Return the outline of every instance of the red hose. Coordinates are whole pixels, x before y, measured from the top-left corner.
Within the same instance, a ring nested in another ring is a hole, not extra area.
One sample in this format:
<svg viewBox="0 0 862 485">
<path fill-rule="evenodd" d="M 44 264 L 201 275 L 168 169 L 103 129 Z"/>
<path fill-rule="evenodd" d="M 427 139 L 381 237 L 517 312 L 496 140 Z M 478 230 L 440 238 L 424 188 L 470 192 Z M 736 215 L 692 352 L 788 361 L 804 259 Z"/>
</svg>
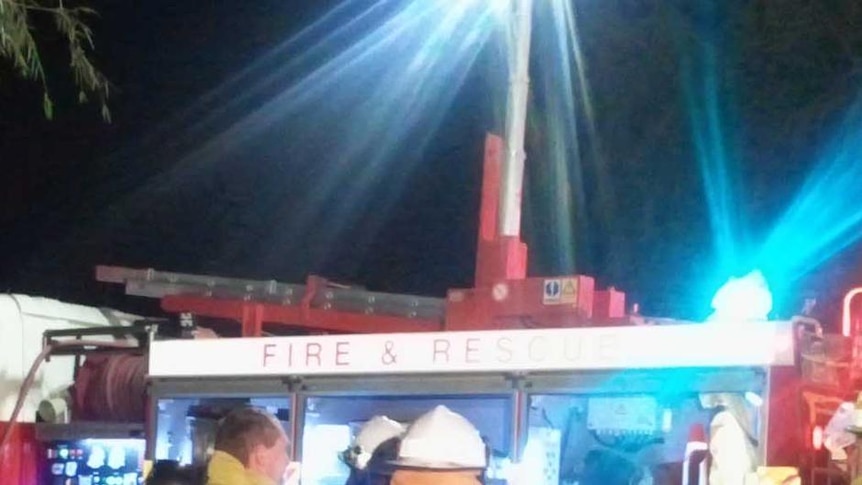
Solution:
<svg viewBox="0 0 862 485">
<path fill-rule="evenodd" d="M 79 371 L 74 387 L 74 401 L 72 413 L 76 420 L 119 422 L 142 422 L 145 418 L 147 362 L 145 357 L 140 355 L 120 354 L 121 355 L 90 356 Z"/>
<path fill-rule="evenodd" d="M 9 420 L 9 424 L 4 431 L 0 444 L 0 450 L 4 449 L 12 435 L 12 432 L 17 423 L 17 419 L 28 393 L 34 382 L 38 370 L 43 361 L 53 352 L 58 349 L 64 348 L 87 347 L 123 349 L 137 348 L 134 345 L 117 342 L 103 342 L 95 341 L 73 340 L 75 341 L 57 342 L 45 346 L 36 358 L 30 368 L 26 377 L 23 382 L 14 408 Z"/>
</svg>

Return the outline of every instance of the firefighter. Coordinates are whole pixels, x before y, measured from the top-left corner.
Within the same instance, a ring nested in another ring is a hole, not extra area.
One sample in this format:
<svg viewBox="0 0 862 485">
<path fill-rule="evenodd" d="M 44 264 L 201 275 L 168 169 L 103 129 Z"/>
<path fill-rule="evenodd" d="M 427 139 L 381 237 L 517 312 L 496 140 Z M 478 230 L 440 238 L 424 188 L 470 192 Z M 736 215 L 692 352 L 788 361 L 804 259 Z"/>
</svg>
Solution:
<svg viewBox="0 0 862 485">
<path fill-rule="evenodd" d="M 348 449 L 342 453 L 341 458 L 350 469 L 350 475 L 345 485 L 388 485 L 391 474 L 391 467 L 389 463 L 397 458 L 400 439 L 407 429 L 403 425 L 385 416 L 375 416 L 363 426 Z"/>
<path fill-rule="evenodd" d="M 402 439 L 392 478 L 391 485 L 481 485 L 484 471 L 487 466 L 487 448 L 478 431 L 467 419 L 443 406 L 438 406 L 419 418 L 411 425 Z"/>
<path fill-rule="evenodd" d="M 160 460 L 156 462 L 146 480 L 144 485 L 204 485 L 206 482 L 206 472 L 205 468 L 198 466 L 180 466 L 178 462 L 170 460 Z"/>
<path fill-rule="evenodd" d="M 746 483 L 746 477 L 756 471 L 757 459 L 754 445 L 756 441 L 751 428 L 751 414 L 744 397 L 737 394 L 725 393 L 701 395 L 701 402 L 704 408 L 717 410 L 710 423 L 709 442 L 709 450 L 712 458 L 709 474 L 709 485 L 742 485 Z"/>
<path fill-rule="evenodd" d="M 242 407 L 232 411 L 219 423 L 214 446 L 215 451 L 208 466 L 208 485 L 278 485 L 282 483 L 289 465 L 290 442 L 285 432 L 276 418 L 265 411 L 250 407 Z"/>
</svg>

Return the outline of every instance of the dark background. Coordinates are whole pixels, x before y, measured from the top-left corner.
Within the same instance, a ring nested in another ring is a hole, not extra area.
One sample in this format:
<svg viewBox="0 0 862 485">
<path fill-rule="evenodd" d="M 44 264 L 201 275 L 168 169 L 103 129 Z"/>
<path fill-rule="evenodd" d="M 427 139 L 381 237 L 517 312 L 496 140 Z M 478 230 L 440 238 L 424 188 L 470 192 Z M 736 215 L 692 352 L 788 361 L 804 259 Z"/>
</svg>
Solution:
<svg viewBox="0 0 862 485">
<path fill-rule="evenodd" d="M 484 132 L 499 128 L 488 86 L 494 52 L 483 53 L 415 166 L 405 173 L 382 173 L 370 187 L 366 202 L 335 229 L 336 210 L 324 205 L 310 221 L 297 222 L 297 215 L 313 198 L 315 185 L 325 182 L 326 149 L 317 149 L 314 161 L 295 156 L 309 140 L 290 137 L 290 125 L 273 127 L 214 162 L 185 169 L 177 164 L 248 109 L 268 100 L 292 81 L 293 72 L 259 90 L 242 106 L 220 109 L 278 64 L 302 52 L 303 45 L 278 50 L 277 46 L 340 2 L 329 0 L 201 2 L 150 0 L 146 2 L 95 2 L 96 61 L 116 87 L 110 103 L 114 123 L 102 123 L 96 106 L 78 106 L 68 83 L 62 51 L 50 35 L 43 39 L 49 80 L 56 102 L 54 121 L 42 117 L 40 87 L 0 75 L 0 284 L 2 290 L 131 309 L 152 309 L 94 281 L 93 266 L 103 264 L 297 282 L 312 273 L 385 291 L 442 296 L 447 288 L 470 286 L 473 275 Z M 548 127 L 531 117 L 523 232 L 531 250 L 530 274 L 547 275 L 578 271 L 627 291 L 646 313 L 683 317 L 702 317 L 710 297 L 701 287 L 710 272 L 714 247 L 683 94 L 682 62 L 704 41 L 720 46 L 719 84 L 738 163 L 735 176 L 746 183 L 739 206 L 754 236 L 774 221 L 811 168 L 812 154 L 858 89 L 862 51 L 862 11 L 853 0 L 723 1 L 647 0 L 579 1 L 578 21 L 596 116 L 596 137 L 579 122 L 581 176 L 574 181 L 572 226 L 555 224 L 560 201 L 548 196 L 552 173 L 545 148 Z M 828 302 L 857 279 L 856 249 L 852 246 L 844 254 L 794 282 L 798 290 L 814 290 Z M 237 74 L 269 52 L 277 53 L 241 76 Z M 541 114 L 542 96 L 534 93 L 534 103 Z M 164 183 L 166 173 L 183 174 Z"/>
</svg>

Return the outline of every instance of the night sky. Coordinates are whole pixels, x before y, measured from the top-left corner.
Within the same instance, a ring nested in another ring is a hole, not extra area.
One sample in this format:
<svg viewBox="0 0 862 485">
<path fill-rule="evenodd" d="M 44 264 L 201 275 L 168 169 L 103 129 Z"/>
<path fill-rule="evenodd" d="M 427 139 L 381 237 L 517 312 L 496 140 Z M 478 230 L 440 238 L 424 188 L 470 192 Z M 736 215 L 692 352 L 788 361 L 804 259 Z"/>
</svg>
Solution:
<svg viewBox="0 0 862 485">
<path fill-rule="evenodd" d="M 284 42 L 340 2 L 332 0 L 205 2 L 154 0 L 143 2 L 95 2 L 96 61 L 114 85 L 111 124 L 102 123 L 96 106 L 78 106 L 69 85 L 62 51 L 50 35 L 43 39 L 50 85 L 56 99 L 55 120 L 43 119 L 39 86 L 11 78 L 0 67 L 0 283 L 2 290 L 138 310 L 142 306 L 121 296 L 121 290 L 94 282 L 93 267 L 99 263 L 300 283 L 310 273 L 383 291 L 443 296 L 447 288 L 470 286 L 473 277 L 484 133 L 499 130 L 499 118 L 488 86 L 496 59 L 492 48 L 482 53 L 424 147 L 415 154 L 406 139 L 403 157 L 419 160 L 408 168 L 390 166 L 373 177 L 360 204 L 342 221 L 337 197 L 326 198 L 310 217 L 299 221 L 336 163 L 327 158 L 326 126 L 319 127 L 320 136 L 300 135 L 299 119 L 277 122 L 219 156 L 188 168 L 188 156 L 255 106 L 266 102 L 303 74 L 302 65 L 251 91 L 275 67 L 302 53 L 308 43 L 284 47 Z M 523 233 L 530 248 L 530 274 L 547 275 L 578 271 L 627 291 L 646 313 L 683 317 L 702 317 L 710 296 L 701 288 L 712 263 L 712 235 L 684 97 L 686 59 L 698 59 L 696 46 L 709 42 L 721 47 L 719 84 L 738 177 L 746 183 L 741 209 L 752 239 L 786 206 L 811 167 L 812 155 L 859 88 L 862 10 L 850 0 L 766 2 L 754 1 L 617 0 L 579 2 L 579 29 L 596 116 L 596 135 L 578 123 L 581 170 L 571 202 L 577 215 L 568 228 L 573 247 L 561 248 L 560 227 L 550 221 L 559 202 L 548 196 L 547 128 L 538 116 L 530 119 Z M 796 291 L 814 290 L 827 301 L 858 279 L 854 246 L 793 284 Z M 542 74 L 534 74 L 533 108 L 540 114 L 548 107 L 540 92 Z M 248 100 L 232 105 L 227 102 L 250 93 Z M 337 183 L 349 185 L 352 177 L 342 174 Z"/>
</svg>

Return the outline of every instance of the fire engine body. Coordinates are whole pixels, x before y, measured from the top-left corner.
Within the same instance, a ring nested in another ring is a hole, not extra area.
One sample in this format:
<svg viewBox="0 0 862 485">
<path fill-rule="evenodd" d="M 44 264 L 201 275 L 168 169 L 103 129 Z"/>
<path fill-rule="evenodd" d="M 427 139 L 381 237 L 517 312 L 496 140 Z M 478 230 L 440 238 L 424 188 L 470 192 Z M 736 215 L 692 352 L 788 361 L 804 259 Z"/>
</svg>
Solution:
<svg viewBox="0 0 862 485">
<path fill-rule="evenodd" d="M 151 386 L 148 457 L 186 462 L 203 462 L 212 443 L 216 415 L 233 406 L 250 402 L 279 413 L 303 466 L 303 483 L 336 483 L 341 477 L 334 442 L 346 447 L 352 430 L 377 413 L 407 422 L 440 402 L 468 417 L 485 434 L 497 459 L 488 474 L 504 477 L 504 462 L 531 462 L 534 469 L 546 472 L 538 483 L 560 484 L 577 479 L 588 454 L 597 450 L 617 453 L 652 474 L 654 483 L 677 483 L 686 475 L 692 484 L 706 479 L 705 460 L 683 473 L 693 441 L 704 446 L 715 409 L 702 405 L 712 396 L 729 396 L 742 404 L 739 419 L 748 431 L 758 465 L 796 465 L 801 437 L 798 417 L 796 351 L 797 322 L 691 322 L 651 319 L 625 313 L 625 294 L 612 288 L 597 292 L 592 277 L 577 275 L 543 278 L 526 278 L 526 247 L 518 237 L 500 236 L 496 226 L 499 195 L 496 182 L 504 143 L 492 134 L 486 140 L 483 192 L 475 288 L 451 290 L 445 299 L 379 293 L 344 286 L 313 276 L 301 285 L 99 266 L 98 280 L 125 285 L 126 294 L 160 299 L 164 311 L 205 319 L 237 322 L 241 338 L 153 340 L 148 351 Z"/>
<path fill-rule="evenodd" d="M 440 403 L 468 417 L 485 436 L 492 450 L 491 483 L 505 483 L 507 463 L 528 463 L 535 483 L 562 484 L 578 479 L 591 452 L 610 452 L 650 474 L 654 483 L 702 483 L 706 475 L 705 452 L 715 408 L 703 404 L 718 395 L 743 403 L 738 418 L 748 433 L 757 465 L 797 465 L 803 436 L 798 415 L 797 321 L 700 323 L 646 318 L 625 313 L 625 294 L 614 289 L 596 291 L 592 277 L 577 275 L 542 278 L 526 278 L 526 246 L 516 237 L 495 235 L 494 224 L 498 194 L 489 179 L 498 171 L 503 141 L 492 134 L 486 139 L 485 172 L 475 288 L 451 290 L 445 299 L 381 293 L 336 284 L 314 275 L 303 285 L 109 267 L 96 268 L 98 281 L 123 284 L 128 295 L 160 299 L 163 310 L 199 322 L 234 322 L 239 338 L 150 338 L 145 356 L 149 364 L 149 408 L 145 421 L 147 458 L 202 463 L 211 451 L 215 422 L 228 408 L 249 403 L 266 407 L 278 415 L 295 445 L 296 458 L 302 462 L 304 484 L 337 483 L 345 472 L 335 459 L 360 424 L 378 413 L 406 422 Z M 81 388 L 117 386 L 96 372 L 77 376 Z M 117 387 L 113 394 L 139 392 Z"/>
<path fill-rule="evenodd" d="M 29 485 L 38 483 L 39 467 L 43 459 L 34 423 L 40 403 L 56 399 L 62 400 L 67 389 L 75 380 L 73 356 L 58 356 L 41 367 L 35 375 L 33 388 L 27 393 L 18 420 L 14 426 L 9 421 L 29 365 L 43 348 L 43 332 L 64 329 L 77 329 L 83 332 L 115 326 L 128 325 L 139 317 L 112 310 L 67 303 L 52 299 L 16 294 L 0 294 L 0 437 L 8 429 L 12 430 L 9 441 L 0 451 L 0 473 L 4 484 Z"/>
<path fill-rule="evenodd" d="M 312 275 L 304 285 L 105 267 L 96 269 L 99 281 L 124 284 L 128 295 L 158 298 L 166 312 L 238 323 L 240 338 L 155 339 L 148 344 L 149 400 L 147 454 L 150 459 L 173 459 L 183 462 L 204 462 L 210 450 L 215 422 L 229 407 L 249 403 L 267 407 L 283 422 L 303 467 L 303 484 L 343 483 L 343 468 L 336 459 L 360 424 L 379 413 L 406 423 L 440 403 L 466 416 L 484 435 L 492 452 L 488 483 L 506 483 L 508 463 L 518 462 L 531 470 L 530 484 L 558 485 L 576 481 L 594 452 L 613 452 L 657 483 L 706 483 L 706 442 L 717 408 L 735 409 L 734 421 L 747 435 L 738 448 L 752 448 L 755 465 L 797 465 L 802 438 L 798 424 L 797 321 L 699 323 L 649 319 L 626 314 L 625 294 L 614 289 L 596 290 L 593 278 L 581 274 L 542 278 L 527 277 L 527 247 L 519 236 L 528 79 L 531 0 L 514 1 L 515 54 L 512 65 L 505 139 L 489 134 L 486 143 L 475 283 L 473 288 L 451 290 L 444 299 L 378 293 L 337 285 Z"/>
<path fill-rule="evenodd" d="M 623 448 L 632 461 L 654 471 L 656 483 L 678 483 L 693 428 L 708 428 L 711 412 L 698 402 L 703 395 L 730 394 L 755 397 L 750 416 L 760 464 L 796 464 L 799 426 L 789 426 L 797 403 L 794 333 L 798 322 L 763 322 L 759 324 L 705 324 L 636 318 L 628 325 L 586 326 L 584 319 L 572 318 L 573 326 L 563 328 L 472 331 L 372 332 L 377 313 L 388 319 L 405 309 L 411 309 L 404 317 L 409 320 L 428 314 L 435 300 L 378 293 L 320 284 L 316 298 L 308 296 L 308 287 L 158 272 L 100 268 L 100 278 L 123 279 L 129 293 L 159 297 L 171 304 L 210 302 L 217 309 L 229 304 L 293 306 L 282 296 L 263 298 L 263 294 L 291 293 L 298 306 L 307 301 L 306 315 L 350 313 L 367 324 L 368 334 L 342 333 L 311 328 L 314 335 L 215 339 L 154 340 L 148 347 L 151 409 L 147 419 L 147 452 L 150 459 L 205 460 L 218 410 L 246 402 L 265 406 L 278 413 L 296 444 L 297 458 L 302 460 L 307 483 L 330 483 L 338 467 L 312 458 L 336 451 L 325 446 L 333 429 L 352 429 L 380 411 L 406 422 L 441 401 L 465 415 L 485 433 L 497 456 L 493 473 L 503 478 L 505 461 L 531 461 L 549 475 L 545 483 L 561 483 L 578 473 L 578 464 L 590 450 Z M 268 319 L 258 326 L 269 334 L 294 334 L 298 328 Z M 549 455 L 544 461 L 535 458 L 537 446 Z"/>
<path fill-rule="evenodd" d="M 755 331 L 741 344 L 727 338 L 728 330 L 743 330 L 730 325 L 582 328 L 551 330 L 517 330 L 384 334 L 157 341 L 150 346 L 150 375 L 157 388 L 182 388 L 184 396 L 200 382 L 203 388 L 233 387 L 224 383 L 231 380 L 248 389 L 255 380 L 279 382 L 285 396 L 330 389 L 337 381 L 340 392 L 374 396 L 386 388 L 392 395 L 401 394 L 405 385 L 413 391 L 444 395 L 448 393 L 481 395 L 493 386 L 442 385 L 473 380 L 497 381 L 498 393 L 505 389 L 514 402 L 524 402 L 527 396 L 543 393 L 655 395 L 671 400 L 711 393 L 747 393 L 762 396 L 769 404 L 774 368 L 793 367 L 791 322 L 770 322 Z M 756 404 L 760 429 L 765 433 L 768 406 Z M 527 419 L 514 419 L 527 408 L 512 411 L 513 424 Z M 650 423 L 658 428 L 658 415 L 650 415 Z M 638 432 L 623 425 L 615 432 Z M 766 433 L 757 440 L 767 444 Z"/>
<path fill-rule="evenodd" d="M 530 463 L 539 483 L 558 484 L 576 480 L 592 451 L 613 452 L 652 474 L 653 483 L 700 483 L 706 474 L 704 451 L 715 409 L 703 404 L 718 395 L 743 403 L 738 418 L 749 434 L 757 465 L 799 465 L 808 423 L 800 415 L 797 337 L 809 321 L 700 323 L 646 318 L 625 313 L 625 294 L 614 289 L 596 290 L 591 276 L 575 275 L 541 278 L 526 278 L 526 246 L 517 238 L 494 232 L 498 194 L 491 180 L 498 171 L 503 141 L 491 135 L 486 139 L 485 168 L 475 288 L 451 290 L 445 299 L 389 294 L 348 287 L 312 275 L 304 285 L 108 267 L 96 268 L 101 282 L 124 284 L 128 295 L 158 298 L 165 312 L 234 323 L 241 338 L 152 340 L 148 347 L 150 404 L 146 421 L 148 458 L 196 462 L 206 460 L 218 415 L 233 406 L 250 402 L 275 411 L 294 441 L 306 484 L 333 483 L 343 478 L 331 443 L 343 444 L 363 421 L 382 413 L 407 422 L 440 402 L 465 415 L 485 434 L 494 455 L 489 479 L 505 480 L 508 462 Z M 90 374 L 95 387 L 112 385 Z"/>
<path fill-rule="evenodd" d="M 678 483 L 693 429 L 708 430 L 714 411 L 701 405 L 703 396 L 729 394 L 748 399 L 748 418 L 760 464 L 795 465 L 800 426 L 787 426 L 796 420 L 795 322 L 712 323 L 636 320 L 638 324 L 587 326 L 588 321 L 572 316 L 573 326 L 555 328 L 423 331 L 428 322 L 409 327 L 407 332 L 374 333 L 375 319 L 415 319 L 432 314 L 433 300 L 320 285 L 311 297 L 308 287 L 157 272 L 101 268 L 100 279 L 125 282 L 128 293 L 160 297 L 167 307 L 222 317 L 231 304 L 258 309 L 233 314 L 271 317 L 270 306 L 294 306 L 283 302 L 288 294 L 299 315 L 351 313 L 356 322 L 366 322 L 367 333 L 333 333 L 333 328 L 313 328 L 314 335 L 276 336 L 290 331 L 284 322 L 266 320 L 253 325 L 271 336 L 153 341 L 148 351 L 151 386 L 149 457 L 187 462 L 204 460 L 212 439 L 214 410 L 248 402 L 280 411 L 304 471 L 304 483 L 329 483 L 340 476 L 336 462 L 321 462 L 320 455 L 337 456 L 338 446 L 324 446 L 334 439 L 323 431 L 344 430 L 335 441 L 346 447 L 352 429 L 375 414 L 384 413 L 407 422 L 434 404 L 443 403 L 468 417 L 488 438 L 501 460 L 524 461 L 542 448 L 540 468 L 549 474 L 545 483 L 557 484 L 576 476 L 586 453 L 598 449 L 616 449 L 656 475 L 656 483 Z"/>
</svg>

